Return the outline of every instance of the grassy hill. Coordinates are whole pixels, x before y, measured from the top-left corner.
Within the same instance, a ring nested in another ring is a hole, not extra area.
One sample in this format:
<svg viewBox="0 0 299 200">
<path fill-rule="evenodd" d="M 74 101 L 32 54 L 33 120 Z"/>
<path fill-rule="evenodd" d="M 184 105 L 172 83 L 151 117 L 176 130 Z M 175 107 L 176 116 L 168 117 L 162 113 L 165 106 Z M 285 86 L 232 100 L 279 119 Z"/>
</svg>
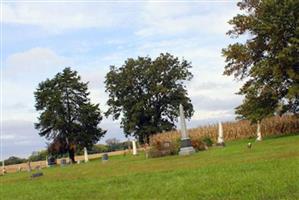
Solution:
<svg viewBox="0 0 299 200">
<path fill-rule="evenodd" d="M 72 199 L 76 200 L 85 199 L 206 199 L 234 199 L 299 199 L 299 135 L 282 137 L 270 138 L 258 143 L 251 140 L 243 140 L 231 142 L 224 148 L 214 147 L 206 151 L 185 157 L 173 156 L 151 159 L 145 159 L 145 155 L 134 156 L 114 156 L 106 163 L 95 160 L 88 163 L 63 167 L 58 167 L 43 169 L 44 176 L 33 179 L 29 178 L 30 174 L 25 172 L 10 174 L 0 177 L 1 185 L 0 195 L 2 199 L 26 200 L 31 199 Z M 252 149 L 248 149 L 246 144 L 250 141 L 254 143 Z"/>
</svg>

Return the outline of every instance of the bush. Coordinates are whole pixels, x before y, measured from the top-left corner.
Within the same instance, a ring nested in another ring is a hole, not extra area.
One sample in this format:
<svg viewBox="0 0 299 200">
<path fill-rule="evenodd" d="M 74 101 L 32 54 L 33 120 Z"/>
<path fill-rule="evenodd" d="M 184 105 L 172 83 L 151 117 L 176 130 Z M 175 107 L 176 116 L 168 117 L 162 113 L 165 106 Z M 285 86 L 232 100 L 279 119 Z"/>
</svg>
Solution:
<svg viewBox="0 0 299 200">
<path fill-rule="evenodd" d="M 158 143 L 154 146 L 151 147 L 149 151 L 149 157 L 160 157 L 170 155 L 174 155 L 178 154 L 180 146 L 180 140 L 175 140 L 177 141 L 167 141 L 159 143 Z"/>
<path fill-rule="evenodd" d="M 37 161 L 46 160 L 46 158 L 48 155 L 48 151 L 46 150 L 40 150 L 42 151 L 33 152 L 31 156 L 30 155 L 28 159 L 31 161 Z"/>
<path fill-rule="evenodd" d="M 197 151 L 202 151 L 207 149 L 207 145 L 206 144 L 202 139 L 191 139 L 191 143 L 193 148 Z"/>
<path fill-rule="evenodd" d="M 205 146 L 208 146 L 209 147 L 213 145 L 213 142 L 211 138 L 206 136 L 201 140 L 207 145 Z"/>
<path fill-rule="evenodd" d="M 4 160 L 4 164 L 7 165 L 11 165 L 23 163 L 27 162 L 28 160 L 26 159 L 13 156 L 9 157 L 8 159 Z M 2 161 L 1 164 L 2 166 Z"/>
<path fill-rule="evenodd" d="M 108 152 L 109 149 L 107 145 L 99 144 L 95 144 L 94 146 L 93 144 L 92 150 L 90 152 L 91 154 L 100 153 Z"/>
</svg>

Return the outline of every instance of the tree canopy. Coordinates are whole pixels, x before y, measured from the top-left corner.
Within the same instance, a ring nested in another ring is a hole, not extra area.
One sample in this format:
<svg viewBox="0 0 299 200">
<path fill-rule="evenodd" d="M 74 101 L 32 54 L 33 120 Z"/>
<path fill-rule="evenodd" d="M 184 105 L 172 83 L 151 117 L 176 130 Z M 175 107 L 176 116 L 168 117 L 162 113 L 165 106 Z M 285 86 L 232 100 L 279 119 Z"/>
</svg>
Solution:
<svg viewBox="0 0 299 200">
<path fill-rule="evenodd" d="M 157 58 L 153 60 L 149 57 L 139 57 L 136 59 L 130 58 L 125 61 L 124 65 L 118 68 L 114 66 L 110 66 L 110 71 L 107 73 L 105 82 L 106 86 L 106 90 L 109 94 L 109 98 L 107 102 L 109 108 L 105 115 L 112 115 L 114 119 L 121 118 L 121 125 L 126 136 L 132 135 L 138 138 L 140 142 L 147 142 L 150 135 L 160 132 L 171 130 L 175 127 L 175 123 L 179 114 L 179 104 L 183 105 L 185 109 L 185 114 L 188 119 L 193 115 L 193 107 L 187 93 L 185 82 L 191 80 L 192 76 L 190 70 L 192 64 L 184 60 L 180 60 L 167 52 L 166 54 L 160 54 Z"/>
<path fill-rule="evenodd" d="M 230 45 L 223 50 L 223 54 L 226 58 L 225 75 L 233 75 L 236 79 L 246 81 L 238 94 L 246 96 L 242 104 L 235 109 L 240 118 L 245 118 L 255 122 L 262 119 L 267 116 L 286 113 L 293 113 L 298 114 L 299 110 L 299 11 L 299 0 L 243 0 L 236 5 L 242 10 L 242 14 L 239 14 L 228 22 L 234 27 L 227 33 L 232 37 L 244 36 L 248 39 L 243 43 L 238 42 Z"/>
<path fill-rule="evenodd" d="M 104 131 L 100 128 L 98 126 L 102 119 L 101 112 L 97 104 L 92 104 L 87 96 L 89 95 L 87 87 L 88 83 L 83 83 L 76 71 L 72 71 L 71 68 L 65 68 L 62 73 L 57 73 L 53 79 L 48 79 L 40 83 L 34 94 L 35 96 L 36 102 L 35 106 L 36 110 L 40 112 L 38 119 L 38 123 L 35 124 L 36 129 L 40 130 L 39 135 L 45 137 L 52 142 L 51 143 L 49 148 L 50 152 L 61 153 L 59 154 L 69 153 L 70 159 L 74 162 L 74 156 L 75 148 L 80 149 L 84 147 L 90 148 L 94 144 L 104 135 L 106 131 Z"/>
</svg>

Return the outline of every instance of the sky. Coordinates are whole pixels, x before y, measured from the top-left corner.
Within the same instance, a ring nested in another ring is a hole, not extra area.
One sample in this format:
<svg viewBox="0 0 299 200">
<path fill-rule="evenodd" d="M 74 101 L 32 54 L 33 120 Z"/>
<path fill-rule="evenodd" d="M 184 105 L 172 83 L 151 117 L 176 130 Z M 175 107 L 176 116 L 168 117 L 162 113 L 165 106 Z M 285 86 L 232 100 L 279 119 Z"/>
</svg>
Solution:
<svg viewBox="0 0 299 200">
<path fill-rule="evenodd" d="M 66 67 L 70 67 L 78 72 L 84 82 L 88 81 L 91 101 L 100 104 L 100 108 L 104 113 L 108 108 L 106 104 L 108 95 L 105 91 L 104 78 L 109 69 L 109 65 L 121 66 L 127 58 L 136 58 L 140 56 L 149 56 L 154 58 L 161 53 L 168 52 L 180 58 L 191 62 L 194 77 L 187 85 L 188 94 L 192 101 L 195 112 L 187 126 L 191 128 L 220 121 L 235 120 L 234 108 L 242 102 L 242 97 L 235 94 L 241 85 L 231 77 L 223 76 L 225 60 L 221 53 L 221 49 L 238 40 L 229 37 L 225 33 L 231 28 L 227 21 L 240 12 L 234 1 L 137 1 L 72 2 L 42 1 L 44 2 L 28 1 L 6 2 L 2 4 L 1 21 L 2 28 L 1 77 L 2 90 L 1 97 L 2 116 L 1 121 L 1 159 L 11 156 L 27 157 L 34 151 L 46 148 L 46 140 L 38 135 L 38 131 L 33 128 L 39 113 L 35 111 L 35 100 L 33 94 L 40 82 L 52 77 Z M 121 140 L 125 140 L 119 121 L 114 121 L 110 118 L 105 118 L 99 125 L 108 132 L 99 142 L 104 143 L 109 138 L 117 138 Z"/>
</svg>

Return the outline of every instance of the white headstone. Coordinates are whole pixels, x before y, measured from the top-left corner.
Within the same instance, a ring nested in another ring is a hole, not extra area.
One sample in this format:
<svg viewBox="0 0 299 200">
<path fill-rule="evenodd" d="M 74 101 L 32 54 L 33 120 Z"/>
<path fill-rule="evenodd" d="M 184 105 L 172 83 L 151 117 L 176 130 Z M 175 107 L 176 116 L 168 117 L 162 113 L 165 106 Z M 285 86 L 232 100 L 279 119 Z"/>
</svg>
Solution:
<svg viewBox="0 0 299 200">
<path fill-rule="evenodd" d="M 224 144 L 223 131 L 223 127 L 221 122 L 219 122 L 218 127 L 218 135 L 217 144 L 221 145 Z"/>
<path fill-rule="evenodd" d="M 259 141 L 262 141 L 262 137 L 261 130 L 260 121 L 258 121 L 257 124 L 257 139 L 255 140 Z"/>
<path fill-rule="evenodd" d="M 88 148 L 84 147 L 84 158 L 85 162 L 86 162 L 90 161 L 88 159 L 88 154 L 87 149 Z"/>
<path fill-rule="evenodd" d="M 137 155 L 137 148 L 135 139 L 133 139 L 132 142 L 133 151 L 133 155 Z"/>
</svg>

